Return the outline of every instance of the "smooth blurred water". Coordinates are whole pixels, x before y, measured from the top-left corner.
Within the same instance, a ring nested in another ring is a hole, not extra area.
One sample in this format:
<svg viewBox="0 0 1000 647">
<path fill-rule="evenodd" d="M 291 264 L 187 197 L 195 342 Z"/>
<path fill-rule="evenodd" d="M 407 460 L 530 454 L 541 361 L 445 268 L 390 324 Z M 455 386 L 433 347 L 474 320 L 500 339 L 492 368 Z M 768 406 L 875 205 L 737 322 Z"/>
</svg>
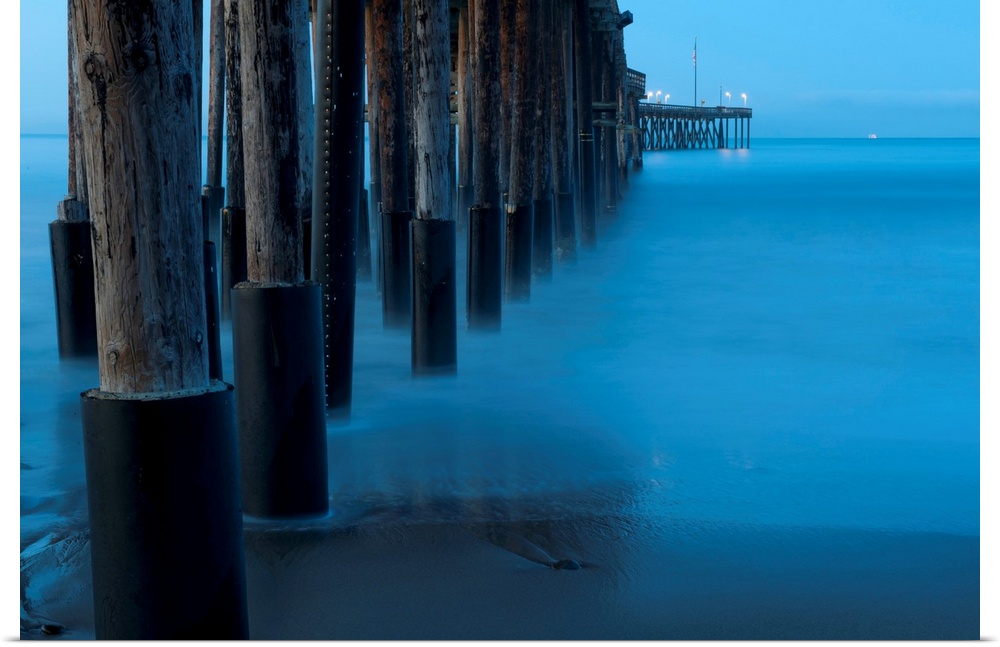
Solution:
<svg viewBox="0 0 1000 647">
<path fill-rule="evenodd" d="M 597 250 L 582 250 L 575 265 L 558 265 L 551 281 L 535 283 L 530 304 L 505 307 L 501 334 L 471 334 L 459 324 L 459 371 L 454 378 L 412 379 L 408 334 L 384 331 L 373 283 L 359 283 L 353 415 L 349 424 L 329 424 L 330 479 L 334 516 L 385 505 L 429 518 L 458 519 L 614 510 L 634 519 L 949 533 L 976 536 L 979 532 L 979 140 L 757 140 L 749 151 L 646 152 L 644 169 L 631 176 L 616 216 L 602 216 Z M 66 138 L 21 137 L 21 546 L 59 527 L 78 527 L 86 521 L 78 397 L 98 383 L 95 363 L 58 361 L 47 227 L 66 188 Z M 464 312 L 464 245 L 459 244 L 459 313 Z M 231 379 L 231 332 L 224 329 L 225 378 Z"/>
</svg>

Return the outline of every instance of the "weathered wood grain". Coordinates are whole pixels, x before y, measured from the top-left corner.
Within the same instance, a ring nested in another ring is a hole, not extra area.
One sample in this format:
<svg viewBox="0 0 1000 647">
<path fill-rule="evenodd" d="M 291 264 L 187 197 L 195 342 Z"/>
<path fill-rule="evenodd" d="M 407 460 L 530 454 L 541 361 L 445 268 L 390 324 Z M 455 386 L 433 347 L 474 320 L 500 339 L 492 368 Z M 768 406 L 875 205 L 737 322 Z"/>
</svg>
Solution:
<svg viewBox="0 0 1000 647">
<path fill-rule="evenodd" d="M 208 384 L 208 348 L 203 268 L 196 61 L 192 3 L 155 0 L 138 3 L 77 0 L 73 20 L 78 53 L 79 101 L 94 251 L 100 390 L 117 393 L 151 393 L 203 388 Z"/>
<path fill-rule="evenodd" d="M 553 2 L 539 2 L 537 17 L 536 38 L 534 39 L 537 55 L 532 58 L 535 68 L 536 92 L 534 141 L 535 145 L 533 197 L 535 201 L 550 199 L 552 190 L 552 166 L 551 113 L 554 107 L 551 93 L 553 61 L 552 50 L 554 39 Z"/>
<path fill-rule="evenodd" d="M 552 45 L 552 72 L 549 85 L 551 100 L 552 156 L 552 174 L 553 190 L 557 193 L 569 193 L 572 187 L 571 164 L 571 145 L 570 114 L 572 106 L 569 84 L 570 77 L 572 32 L 571 12 L 567 11 L 565 2 L 555 2 L 553 19 L 555 34 Z"/>
<path fill-rule="evenodd" d="M 240 69 L 240 41 L 239 10 L 240 0 L 225 0 L 226 68 L 226 147 L 227 175 L 226 179 L 227 205 L 241 209 L 245 208 L 244 162 L 242 124 L 242 85 Z"/>
<path fill-rule="evenodd" d="M 475 204 L 481 207 L 499 207 L 501 190 L 500 173 L 501 102 L 496 99 L 501 96 L 500 83 L 501 68 L 500 53 L 500 0 L 478 0 L 475 15 L 475 29 L 476 37 L 473 48 L 475 52 L 473 110 L 475 116 L 474 177 Z"/>
<path fill-rule="evenodd" d="M 533 0 L 517 0 L 517 9 L 515 36 L 514 67 L 517 71 L 514 80 L 511 104 L 511 145 L 509 182 L 507 203 L 508 211 L 517 206 L 531 205 L 533 197 L 534 183 L 535 123 L 536 99 L 538 91 L 537 67 L 534 63 L 534 58 L 537 54 L 537 22 L 538 6 Z"/>
<path fill-rule="evenodd" d="M 206 171 L 206 184 L 213 187 L 222 187 L 223 130 L 225 110 L 226 39 L 225 30 L 225 0 L 210 0 L 209 53 L 208 145 Z"/>
<path fill-rule="evenodd" d="M 373 0 L 373 9 L 375 44 L 375 65 L 377 80 L 377 129 L 380 149 L 381 197 L 384 214 L 408 210 L 409 180 L 407 174 L 408 145 L 403 53 L 403 0 Z"/>
<path fill-rule="evenodd" d="M 501 114 L 499 148 L 500 164 L 499 162 L 501 191 L 507 193 L 509 186 L 510 164 L 512 145 L 511 127 L 512 123 L 512 102 L 515 72 L 514 65 L 515 37 L 515 23 L 517 12 L 517 0 L 500 0 L 500 98 Z"/>
<path fill-rule="evenodd" d="M 451 185 L 449 173 L 449 103 L 450 69 L 449 20 L 447 0 L 413 0 L 414 18 L 414 46 L 412 51 L 415 74 L 414 112 L 415 182 L 415 218 L 422 220 L 435 219 L 451 219 Z"/>
<path fill-rule="evenodd" d="M 458 27 L 457 74 L 457 144 L 458 148 L 457 163 L 458 186 L 469 186 L 473 181 L 473 127 L 474 111 L 472 97 L 469 11 L 467 7 L 461 7 L 459 10 Z"/>
<path fill-rule="evenodd" d="M 303 107 L 304 94 L 300 86 L 310 78 L 308 0 L 244 0 L 240 7 L 241 71 L 243 87 L 254 91 L 244 93 L 242 106 L 247 227 L 247 280 L 263 283 L 301 283 L 304 279 L 304 268 L 302 235 L 303 185 L 312 178 L 304 161 L 310 159 L 302 149 L 311 146 L 311 136 L 307 140 L 304 131 L 309 120 L 302 117 L 309 114 Z"/>
</svg>

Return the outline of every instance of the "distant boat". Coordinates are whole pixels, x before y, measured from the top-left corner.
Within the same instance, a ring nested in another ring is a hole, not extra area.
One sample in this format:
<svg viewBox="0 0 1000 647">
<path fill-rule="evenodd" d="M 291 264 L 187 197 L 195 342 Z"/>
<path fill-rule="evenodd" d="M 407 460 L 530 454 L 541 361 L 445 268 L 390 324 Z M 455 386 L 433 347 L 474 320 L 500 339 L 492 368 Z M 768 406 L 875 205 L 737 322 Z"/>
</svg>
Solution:
<svg viewBox="0 0 1000 647">
<path fill-rule="evenodd" d="M 873 139 L 871 140 L 877 139 L 877 134 L 875 133 L 870 133 L 868 136 L 869 139 Z"/>
</svg>

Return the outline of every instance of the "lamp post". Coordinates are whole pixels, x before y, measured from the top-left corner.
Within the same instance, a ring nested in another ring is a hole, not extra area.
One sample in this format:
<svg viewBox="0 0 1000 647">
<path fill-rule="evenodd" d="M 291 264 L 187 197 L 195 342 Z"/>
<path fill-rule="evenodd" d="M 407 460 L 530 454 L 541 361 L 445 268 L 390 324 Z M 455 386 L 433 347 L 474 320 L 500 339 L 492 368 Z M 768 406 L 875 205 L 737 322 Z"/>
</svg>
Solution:
<svg viewBox="0 0 1000 647">
<path fill-rule="evenodd" d="M 659 103 L 660 103 L 660 99 L 659 98 L 662 93 L 662 91 L 657 91 L 656 94 L 656 102 Z"/>
<path fill-rule="evenodd" d="M 664 104 L 668 103 L 670 96 L 670 94 L 665 94 L 664 99 Z"/>
<path fill-rule="evenodd" d="M 746 107 L 747 103 L 747 95 L 746 93 L 742 93 L 741 96 L 744 102 L 744 107 Z"/>
<path fill-rule="evenodd" d="M 727 98 L 727 102 L 730 107 L 731 105 L 731 94 L 728 90 L 727 92 L 726 90 L 725 95 Z"/>
<path fill-rule="evenodd" d="M 651 90 L 647 94 L 647 101 L 649 102 L 651 101 L 654 94 Z"/>
</svg>

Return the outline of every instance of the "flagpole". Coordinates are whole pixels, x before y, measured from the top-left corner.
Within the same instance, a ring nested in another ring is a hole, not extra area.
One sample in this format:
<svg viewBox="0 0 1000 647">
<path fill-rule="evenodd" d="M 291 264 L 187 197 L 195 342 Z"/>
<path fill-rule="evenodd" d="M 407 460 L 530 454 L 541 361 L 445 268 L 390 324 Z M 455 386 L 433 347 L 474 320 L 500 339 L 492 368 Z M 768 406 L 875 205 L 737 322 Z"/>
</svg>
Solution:
<svg viewBox="0 0 1000 647">
<path fill-rule="evenodd" d="M 692 105 L 696 106 L 698 105 L 697 100 L 697 37 L 695 37 L 695 40 L 692 58 L 693 62 L 694 72 L 694 101 Z"/>
</svg>

